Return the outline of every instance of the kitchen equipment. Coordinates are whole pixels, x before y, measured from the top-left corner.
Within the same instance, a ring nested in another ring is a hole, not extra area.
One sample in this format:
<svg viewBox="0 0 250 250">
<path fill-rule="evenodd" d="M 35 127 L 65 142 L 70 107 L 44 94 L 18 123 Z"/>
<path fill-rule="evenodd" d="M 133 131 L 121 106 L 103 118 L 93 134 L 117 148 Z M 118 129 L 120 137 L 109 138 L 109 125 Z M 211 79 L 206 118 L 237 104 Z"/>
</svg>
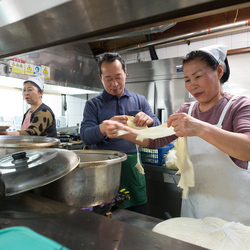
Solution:
<svg viewBox="0 0 250 250">
<path fill-rule="evenodd" d="M 80 163 L 75 169 L 65 176 L 54 182 L 40 188 L 34 190 L 34 192 L 41 195 L 67 204 L 72 206 L 84 208 L 94 206 L 108 202 L 116 196 L 119 189 L 121 170 L 121 162 L 127 159 L 126 154 L 121 152 L 105 150 L 73 150 L 80 158 Z"/>
<path fill-rule="evenodd" d="M 6 126 L 0 126 L 0 132 L 5 131 L 11 126 L 8 125 Z"/>
<path fill-rule="evenodd" d="M 83 149 L 84 145 L 80 138 L 80 135 L 71 134 L 59 132 L 57 133 L 57 137 L 60 141 L 59 147 L 62 148 L 72 150 L 79 150 Z"/>
<path fill-rule="evenodd" d="M 114 211 L 126 200 L 130 200 L 130 195 L 123 191 L 119 191 L 115 197 L 113 199 L 106 203 L 96 206 L 84 208 L 81 209 L 83 210 L 87 210 L 87 211 L 96 213 L 102 215 L 112 218 L 112 213 L 114 209 Z"/>
<path fill-rule="evenodd" d="M 44 149 L 34 149 L 6 155 L 0 158 L 0 170 L 2 173 L 2 179 L 5 185 L 5 195 L 10 196 L 30 190 L 37 187 L 45 185 L 65 175 L 75 168 L 79 163 L 80 159 L 74 152 L 62 149 L 52 148 Z"/>
<path fill-rule="evenodd" d="M 16 152 L 28 150 L 33 149 L 54 147 L 60 143 L 60 140 L 56 138 L 49 137 L 35 136 L 20 136 L 2 135 L 4 136 L 0 136 L 0 157 L 9 154 Z"/>
</svg>

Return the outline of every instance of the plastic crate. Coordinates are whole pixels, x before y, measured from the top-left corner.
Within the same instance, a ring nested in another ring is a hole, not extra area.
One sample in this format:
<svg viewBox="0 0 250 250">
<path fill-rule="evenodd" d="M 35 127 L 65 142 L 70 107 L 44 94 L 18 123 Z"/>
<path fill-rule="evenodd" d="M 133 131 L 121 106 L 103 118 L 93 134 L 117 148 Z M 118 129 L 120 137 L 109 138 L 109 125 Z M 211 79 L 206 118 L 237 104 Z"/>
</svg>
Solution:
<svg viewBox="0 0 250 250">
<path fill-rule="evenodd" d="M 169 144 L 164 147 L 156 149 L 152 149 L 142 148 L 141 156 L 142 162 L 143 163 L 145 163 L 157 165 L 163 165 L 165 162 L 164 155 L 166 155 L 170 149 L 171 149 L 175 146 L 173 144 Z"/>
</svg>

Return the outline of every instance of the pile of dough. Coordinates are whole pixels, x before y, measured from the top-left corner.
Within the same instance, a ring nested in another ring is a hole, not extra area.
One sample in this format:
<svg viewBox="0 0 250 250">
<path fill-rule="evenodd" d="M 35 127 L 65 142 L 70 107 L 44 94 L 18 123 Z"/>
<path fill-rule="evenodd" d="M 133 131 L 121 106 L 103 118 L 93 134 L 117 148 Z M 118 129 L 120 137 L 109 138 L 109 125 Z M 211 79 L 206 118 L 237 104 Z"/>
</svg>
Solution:
<svg viewBox="0 0 250 250">
<path fill-rule="evenodd" d="M 229 222 L 218 218 L 212 217 L 208 217 L 201 219 L 188 218 L 184 217 L 183 218 L 175 218 L 164 221 L 156 225 L 153 229 L 154 232 L 158 233 L 186 242 L 206 248 L 217 250 L 221 249 L 226 250 L 245 250 L 250 249 L 250 227 L 242 224 L 238 222 Z"/>
</svg>

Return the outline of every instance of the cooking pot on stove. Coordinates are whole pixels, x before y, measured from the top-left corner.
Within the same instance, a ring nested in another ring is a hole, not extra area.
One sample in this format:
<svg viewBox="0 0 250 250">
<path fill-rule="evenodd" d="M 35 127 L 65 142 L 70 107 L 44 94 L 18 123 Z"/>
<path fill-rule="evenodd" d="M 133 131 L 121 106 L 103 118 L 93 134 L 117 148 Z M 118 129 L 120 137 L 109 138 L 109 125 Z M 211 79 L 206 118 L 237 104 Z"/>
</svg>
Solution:
<svg viewBox="0 0 250 250">
<path fill-rule="evenodd" d="M 127 159 L 127 155 L 121 152 L 105 150 L 73 150 L 80 158 L 80 163 L 76 168 L 66 175 L 58 180 L 40 188 L 35 189 L 34 192 L 41 195 L 67 204 L 72 206 L 85 208 L 102 204 L 108 202 L 116 196 L 119 190 L 121 170 L 121 162 Z"/>
<path fill-rule="evenodd" d="M 10 196 L 30 190 L 45 185 L 58 179 L 69 173 L 71 171 L 79 164 L 80 158 L 72 151 L 56 148 L 42 148 L 36 149 L 23 151 L 7 155 L 0 157 L 0 171 L 2 174 L 0 182 L 0 196 L 2 202 L 4 197 L 5 196 Z"/>
<path fill-rule="evenodd" d="M 1 136 L 0 137 L 0 157 L 4 155 L 10 154 L 16 152 L 28 150 L 33 149 L 45 148 L 49 148 L 54 147 L 60 143 L 60 140 L 56 138 L 49 137 L 35 136 L 19 136 L 3 135 Z"/>
</svg>

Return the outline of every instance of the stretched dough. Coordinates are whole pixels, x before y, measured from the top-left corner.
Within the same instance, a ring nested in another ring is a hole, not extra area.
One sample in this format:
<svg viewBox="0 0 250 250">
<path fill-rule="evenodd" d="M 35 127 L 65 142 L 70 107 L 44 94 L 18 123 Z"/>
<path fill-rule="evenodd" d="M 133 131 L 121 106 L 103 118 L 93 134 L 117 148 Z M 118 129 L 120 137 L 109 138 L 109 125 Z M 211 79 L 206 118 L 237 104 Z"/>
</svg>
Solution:
<svg viewBox="0 0 250 250">
<path fill-rule="evenodd" d="M 237 249 L 244 250 L 250 249 L 250 227 L 242 224 L 238 222 L 229 222 L 218 218 L 212 217 L 207 217 L 202 219 L 198 219 L 182 217 L 177 218 L 169 219 L 158 224 L 154 227 L 152 231 L 180 240 L 193 244 L 206 248 L 216 250 L 233 250 Z"/>
<path fill-rule="evenodd" d="M 182 194 L 182 198 L 187 199 L 188 197 L 188 193 L 189 187 L 195 187 L 194 172 L 193 165 L 191 161 L 190 162 L 190 157 L 187 144 L 187 137 L 179 137 L 177 143 L 176 151 L 177 163 L 176 163 L 178 170 L 177 174 L 181 174 L 180 181 L 179 179 L 178 187 L 182 188 L 183 190 Z M 138 137 L 137 135 L 136 140 L 142 141 L 145 139 L 154 139 L 161 138 L 175 134 L 173 127 L 168 127 L 166 123 L 155 127 L 146 128 L 142 129 L 143 128 L 135 126 L 133 121 L 135 117 L 128 117 L 128 121 L 127 124 L 132 128 L 137 129 Z M 136 166 L 139 172 L 144 174 L 141 169 L 143 169 L 140 163 L 138 160 Z M 126 131 L 118 130 L 118 136 L 129 133 Z M 137 155 L 139 153 L 137 147 Z"/>
<path fill-rule="evenodd" d="M 176 174 L 180 174 L 180 179 L 178 184 L 178 188 L 179 187 L 183 189 L 182 196 L 183 200 L 188 198 L 188 193 L 189 187 L 194 187 L 195 185 L 194 170 L 192 162 L 191 162 L 187 144 L 187 137 L 179 137 L 177 141 L 176 151 L 176 155 L 177 159 L 176 164 L 178 170 Z"/>
</svg>

